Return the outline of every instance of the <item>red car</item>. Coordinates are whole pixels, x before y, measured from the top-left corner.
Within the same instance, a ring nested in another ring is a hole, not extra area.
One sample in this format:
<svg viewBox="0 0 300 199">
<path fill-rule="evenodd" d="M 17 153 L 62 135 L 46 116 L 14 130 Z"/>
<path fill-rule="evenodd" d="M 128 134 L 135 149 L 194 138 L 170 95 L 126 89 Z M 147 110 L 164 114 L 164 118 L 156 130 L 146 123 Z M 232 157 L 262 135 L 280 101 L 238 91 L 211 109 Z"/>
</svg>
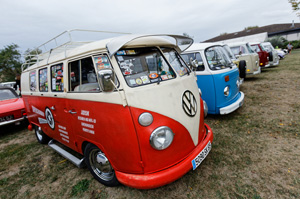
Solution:
<svg viewBox="0 0 300 199">
<path fill-rule="evenodd" d="M 259 61 L 260 59 L 259 63 L 260 67 L 268 67 L 270 66 L 269 61 L 269 54 L 263 47 L 259 42 L 254 42 L 256 43 L 250 43 L 251 47 L 259 56 Z"/>
<path fill-rule="evenodd" d="M 0 126 L 2 126 L 14 123 L 17 125 L 21 124 L 21 120 L 22 121 L 26 119 L 26 114 L 23 99 L 19 97 L 13 88 L 5 87 L 0 87 Z"/>
</svg>

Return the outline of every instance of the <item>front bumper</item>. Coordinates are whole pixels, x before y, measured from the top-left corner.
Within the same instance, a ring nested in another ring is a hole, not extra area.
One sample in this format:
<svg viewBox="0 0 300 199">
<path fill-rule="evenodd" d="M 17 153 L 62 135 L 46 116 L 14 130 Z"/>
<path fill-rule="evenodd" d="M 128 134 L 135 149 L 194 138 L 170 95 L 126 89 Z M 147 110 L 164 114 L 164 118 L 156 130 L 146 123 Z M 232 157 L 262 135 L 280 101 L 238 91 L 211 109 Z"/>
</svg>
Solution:
<svg viewBox="0 0 300 199">
<path fill-rule="evenodd" d="M 206 124 L 204 124 L 207 130 L 207 134 L 204 140 L 199 144 L 196 147 L 184 160 L 173 166 L 167 169 L 157 172 L 149 174 L 131 174 L 115 171 L 116 176 L 119 182 L 127 186 L 139 189 L 151 189 L 159 187 L 170 183 L 178 179 L 184 175 L 193 168 L 192 161 L 205 147 L 209 141 L 212 143 L 213 137 L 213 133 L 210 127 Z"/>
<path fill-rule="evenodd" d="M 228 114 L 234 111 L 243 105 L 244 101 L 244 93 L 242 92 L 239 93 L 241 94 L 239 99 L 233 103 L 225 107 L 221 108 L 220 109 L 220 113 L 221 115 L 226 114 Z"/>
<path fill-rule="evenodd" d="M 279 60 L 276 61 L 278 62 L 272 63 L 271 62 L 271 66 L 275 66 L 279 65 Z"/>
<path fill-rule="evenodd" d="M 3 122 L 0 123 L 0 126 L 9 125 L 7 124 L 17 123 L 22 121 L 26 119 L 26 117 L 22 117 L 17 119 L 16 119 Z"/>
<path fill-rule="evenodd" d="M 251 75 L 256 75 L 261 73 L 261 67 L 259 67 L 257 71 L 255 71 L 252 73 L 246 73 L 246 76 Z"/>
</svg>

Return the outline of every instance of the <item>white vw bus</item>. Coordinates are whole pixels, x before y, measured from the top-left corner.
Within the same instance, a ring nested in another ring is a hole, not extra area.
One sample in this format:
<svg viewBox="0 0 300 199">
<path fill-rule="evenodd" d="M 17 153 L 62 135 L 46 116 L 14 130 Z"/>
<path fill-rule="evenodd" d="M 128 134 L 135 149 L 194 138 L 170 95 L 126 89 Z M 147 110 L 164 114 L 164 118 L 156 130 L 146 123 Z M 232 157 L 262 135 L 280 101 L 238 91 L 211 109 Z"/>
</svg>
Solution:
<svg viewBox="0 0 300 199">
<path fill-rule="evenodd" d="M 35 64 L 25 63 L 21 79 L 23 97 L 30 124 L 29 129 L 34 129 L 37 139 L 41 143 L 47 144 L 79 167 L 86 165 L 95 179 L 107 186 L 116 186 L 119 182 L 130 187 L 145 189 L 155 188 L 172 182 L 179 178 L 192 169 L 196 169 L 211 150 L 213 134 L 209 126 L 204 123 L 204 111 L 203 104 L 196 82 L 196 78 L 179 55 L 181 51 L 180 44 L 188 44 L 184 47 L 190 46 L 194 40 L 183 36 L 173 35 L 134 35 L 130 34 L 114 38 L 87 43 L 83 45 L 73 42 L 69 42 L 45 53 L 37 54 Z M 68 152 L 64 149 L 63 145 L 73 150 L 77 155 Z"/>
<path fill-rule="evenodd" d="M 232 51 L 233 53 L 237 58 L 239 61 L 245 60 L 246 64 L 246 76 L 256 75 L 261 73 L 261 69 L 259 63 L 259 57 L 257 53 L 253 51 L 248 42 L 238 42 L 236 43 L 228 43 L 228 45 Z"/>
</svg>

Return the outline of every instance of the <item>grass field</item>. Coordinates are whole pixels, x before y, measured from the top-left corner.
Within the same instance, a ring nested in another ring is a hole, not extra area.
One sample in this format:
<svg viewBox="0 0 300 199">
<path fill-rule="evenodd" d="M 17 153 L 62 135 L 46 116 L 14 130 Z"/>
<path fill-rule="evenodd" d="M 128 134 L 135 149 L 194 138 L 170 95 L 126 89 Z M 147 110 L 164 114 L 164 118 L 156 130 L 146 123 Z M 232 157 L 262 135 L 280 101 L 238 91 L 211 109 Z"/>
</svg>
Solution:
<svg viewBox="0 0 300 199">
<path fill-rule="evenodd" d="M 251 198 L 255 199 L 266 198 L 300 198 L 300 116 L 299 112 L 300 106 L 300 50 L 295 50 L 282 61 L 279 66 L 263 69 L 261 74 L 247 78 L 241 87 L 241 91 L 245 93 L 245 102 L 243 106 L 232 114 L 221 116 L 209 115 L 204 121 L 210 125 L 214 133 L 214 139 L 212 150 L 206 159 L 195 171 L 191 171 L 181 178 L 171 184 L 152 190 L 138 190 L 123 186 L 111 188 L 106 187 L 94 180 L 87 169 L 79 169 L 47 146 L 38 144 L 34 134 L 25 128 L 12 126 L 0 128 L 0 199 L 13 198 L 138 198 L 220 198 Z"/>
</svg>

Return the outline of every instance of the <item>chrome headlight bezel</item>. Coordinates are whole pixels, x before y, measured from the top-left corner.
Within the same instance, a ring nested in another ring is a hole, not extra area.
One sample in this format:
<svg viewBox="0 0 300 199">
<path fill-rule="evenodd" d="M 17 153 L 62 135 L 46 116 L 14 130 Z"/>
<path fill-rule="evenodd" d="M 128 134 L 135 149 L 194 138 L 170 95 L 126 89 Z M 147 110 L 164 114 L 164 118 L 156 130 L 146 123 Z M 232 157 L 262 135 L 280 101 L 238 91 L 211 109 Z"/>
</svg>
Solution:
<svg viewBox="0 0 300 199">
<path fill-rule="evenodd" d="M 229 87 L 227 85 L 224 89 L 224 95 L 227 97 L 229 94 Z"/>
<path fill-rule="evenodd" d="M 154 149 L 159 150 L 163 150 L 167 148 L 172 144 L 174 137 L 175 134 L 173 132 L 169 127 L 165 126 L 162 126 L 157 128 L 151 133 L 150 138 L 150 144 Z M 163 140 L 163 144 L 162 142 Z M 158 140 L 159 139 L 161 140 Z"/>
</svg>

